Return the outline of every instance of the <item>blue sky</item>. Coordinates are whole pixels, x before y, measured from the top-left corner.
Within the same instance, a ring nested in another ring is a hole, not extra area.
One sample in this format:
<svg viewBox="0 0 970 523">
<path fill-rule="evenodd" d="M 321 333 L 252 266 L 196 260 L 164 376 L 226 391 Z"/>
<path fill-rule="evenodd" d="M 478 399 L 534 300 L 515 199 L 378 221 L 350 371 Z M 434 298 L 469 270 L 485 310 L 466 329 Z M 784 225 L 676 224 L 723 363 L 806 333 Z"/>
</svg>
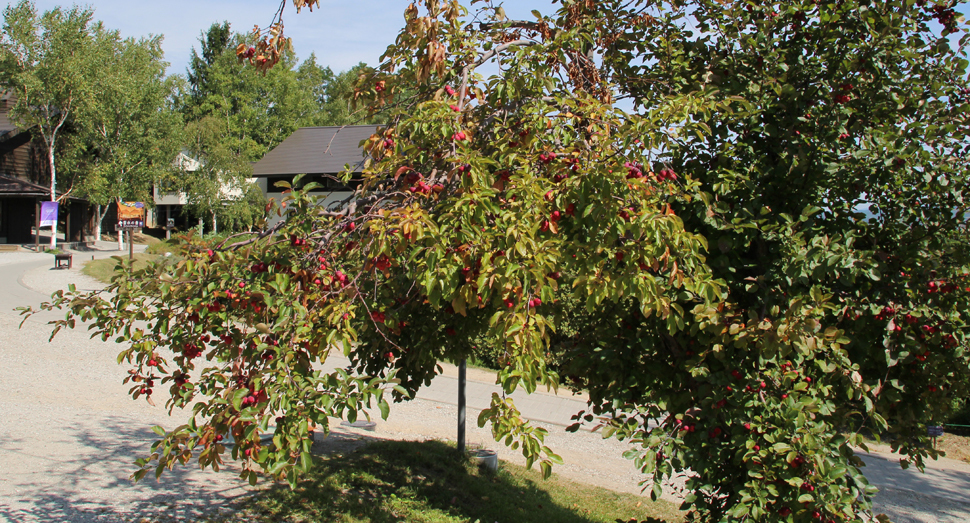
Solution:
<svg viewBox="0 0 970 523">
<path fill-rule="evenodd" d="M 120 30 L 123 36 L 164 35 L 163 45 L 169 74 L 185 74 L 192 47 L 198 48 L 199 35 L 214 22 L 229 21 L 235 31 L 249 31 L 255 25 L 266 26 L 271 20 L 280 0 L 164 0 L 160 1 L 104 0 L 77 0 L 78 4 L 94 7 L 96 19 L 103 21 L 108 28 Z M 293 38 L 297 54 L 302 59 L 315 52 L 320 65 L 331 67 L 335 71 L 342 71 L 362 61 L 375 66 L 387 45 L 392 43 L 403 24 L 403 11 L 411 0 L 321 0 L 321 8 L 296 14 L 291 0 L 286 0 L 285 32 Z M 505 0 L 504 7 L 511 18 L 532 19 L 531 10 L 536 9 L 547 15 L 556 9 L 551 0 Z M 48 10 L 58 5 L 70 6 L 71 0 L 33 0 L 39 11 Z M 958 8 L 964 12 L 968 6 L 962 5 Z"/>
<path fill-rule="evenodd" d="M 198 36 L 213 23 L 228 20 L 235 31 L 249 31 L 254 25 L 267 26 L 279 4 L 278 0 L 173 0 L 151 1 L 111 0 L 78 0 L 77 4 L 94 7 L 95 19 L 103 21 L 108 28 L 117 29 L 126 37 L 138 37 L 150 34 L 164 35 L 163 45 L 166 59 L 170 64 L 168 74 L 184 74 L 193 47 L 198 48 Z M 293 38 L 296 51 L 301 60 L 314 51 L 319 63 L 336 71 L 344 70 L 362 61 L 375 66 L 387 45 L 392 43 L 403 24 L 403 12 L 411 0 L 321 0 L 321 9 L 296 13 L 291 0 L 286 0 L 285 31 Z M 537 9 L 545 14 L 553 12 L 552 0 L 507 0 L 505 7 L 509 15 L 521 18 L 531 18 L 530 9 Z M 40 12 L 60 5 L 70 7 L 71 1 L 33 0 Z"/>
</svg>

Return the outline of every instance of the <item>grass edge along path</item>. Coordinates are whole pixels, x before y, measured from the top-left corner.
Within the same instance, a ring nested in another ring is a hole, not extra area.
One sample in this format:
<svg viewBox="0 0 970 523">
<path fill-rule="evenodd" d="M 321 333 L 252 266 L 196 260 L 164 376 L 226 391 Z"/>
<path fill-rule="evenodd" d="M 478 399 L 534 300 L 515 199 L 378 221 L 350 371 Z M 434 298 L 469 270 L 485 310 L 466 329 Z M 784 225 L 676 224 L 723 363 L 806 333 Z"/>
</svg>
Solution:
<svg viewBox="0 0 970 523">
<path fill-rule="evenodd" d="M 246 502 L 235 515 L 214 521 L 257 521 L 375 523 L 456 523 L 460 522 L 503 523 L 612 523 L 617 522 L 676 523 L 684 520 L 684 514 L 672 503 L 662 500 L 651 502 L 649 498 L 580 484 L 555 475 L 544 481 L 540 472 L 502 461 L 498 473 L 480 469 L 469 460 L 459 461 L 455 447 L 440 441 L 430 440 L 423 442 L 393 441 L 372 442 L 348 454 L 318 459 L 313 471 L 292 491 L 284 484 L 278 484 L 260 492 Z"/>
<path fill-rule="evenodd" d="M 119 263 L 123 259 L 127 259 L 128 255 L 117 255 L 109 257 L 86 261 L 81 269 L 81 273 L 97 280 L 103 283 L 111 283 L 112 277 L 116 275 L 115 271 Z M 136 269 L 142 268 L 151 260 L 159 259 L 158 255 L 142 253 L 135 253 L 134 260 Z"/>
</svg>

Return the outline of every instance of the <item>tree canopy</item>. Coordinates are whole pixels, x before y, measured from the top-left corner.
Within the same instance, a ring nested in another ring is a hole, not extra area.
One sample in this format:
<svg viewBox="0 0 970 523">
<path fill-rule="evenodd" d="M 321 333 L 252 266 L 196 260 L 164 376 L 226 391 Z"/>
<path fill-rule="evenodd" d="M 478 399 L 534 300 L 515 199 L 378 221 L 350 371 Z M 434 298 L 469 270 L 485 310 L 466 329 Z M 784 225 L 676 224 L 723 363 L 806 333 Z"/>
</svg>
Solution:
<svg viewBox="0 0 970 523">
<path fill-rule="evenodd" d="M 89 59 L 99 80 L 92 90 L 91 101 L 78 111 L 73 119 L 71 142 L 75 170 L 82 173 L 77 184 L 78 194 L 97 206 L 96 219 L 98 232 L 108 204 L 120 201 L 153 201 L 153 185 L 171 177 L 175 169 L 173 162 L 180 149 L 182 138 L 182 119 L 171 105 L 172 83 L 164 77 L 165 66 L 160 37 L 145 39 L 122 39 L 117 31 L 106 30 L 99 22 L 93 27 Z"/>
<path fill-rule="evenodd" d="M 74 116 L 77 110 L 92 102 L 95 73 L 88 54 L 76 51 L 91 47 L 91 23 L 93 11 L 75 6 L 69 10 L 58 8 L 39 14 L 30 0 L 22 0 L 15 5 L 8 5 L 4 10 L 3 32 L 0 41 L 0 84 L 16 93 L 16 100 L 10 114 L 13 121 L 22 128 L 38 134 L 44 145 L 50 180 L 50 201 L 57 201 L 57 170 L 56 153 L 65 124 Z M 56 247 L 56 234 L 51 234 L 50 247 Z"/>
<path fill-rule="evenodd" d="M 868 515 L 872 493 L 854 449 L 865 446 L 859 431 L 892 436 L 892 447 L 917 466 L 938 453 L 927 444 L 926 426 L 943 422 L 955 398 L 965 398 L 970 375 L 965 312 L 968 306 L 966 136 L 968 86 L 963 28 L 951 5 L 913 2 L 731 2 L 567 1 L 549 16 L 513 21 L 489 2 L 470 15 L 458 1 L 429 0 L 405 11 L 405 26 L 378 68 L 361 77 L 354 94 L 387 122 L 364 146 L 369 157 L 363 184 L 351 200 L 326 208 L 317 204 L 312 184 L 292 191 L 277 226 L 208 246 L 176 265 L 152 265 L 116 281 L 108 293 L 59 293 L 50 305 L 70 310 L 54 331 L 86 319 L 96 334 L 130 341 L 119 357 L 130 365 L 135 399 L 164 389 L 170 408 L 194 405 L 189 423 L 166 431 L 134 477 L 198 457 L 202 466 L 219 466 L 228 432 L 245 477 L 255 482 L 258 470 L 293 482 L 308 463 L 310 426 L 327 429 L 329 416 L 354 419 L 372 405 L 387 415 L 387 394 L 403 400 L 437 373 L 437 361 L 467 356 L 475 339 L 496 347 L 504 392 L 570 383 L 589 390 L 590 406 L 577 423 L 603 423 L 604 434 L 630 440 L 634 459 L 659 495 L 661 482 L 675 473 L 688 473 L 686 508 L 703 521 L 860 521 Z M 548 472 L 559 459 L 505 395 L 496 394 L 479 421 Z M 351 369 L 325 373 L 315 367 L 336 349 L 351 357 Z M 237 52 L 265 71 L 278 55 L 253 54 L 243 45 Z M 277 30 L 254 49 L 283 45 Z M 273 445 L 262 445 L 258 435 L 273 430 Z"/>
<path fill-rule="evenodd" d="M 260 72 L 240 61 L 234 51 L 240 46 L 245 47 L 246 35 L 233 33 L 228 22 L 212 25 L 200 38 L 200 51 L 193 50 L 186 87 L 177 100 L 186 125 L 186 152 L 201 163 L 200 169 L 177 178 L 172 186 L 188 195 L 188 211 L 201 216 L 209 216 L 235 228 L 247 229 L 255 223 L 265 204 L 256 187 L 248 182 L 251 172 L 250 163 L 258 160 L 300 127 L 324 125 L 343 125 L 355 123 L 366 116 L 364 110 L 355 115 L 351 107 L 353 88 L 363 64 L 336 75 L 327 67 L 321 67 L 312 54 L 300 63 L 291 50 L 285 50 L 274 68 Z M 228 197 L 225 191 L 229 189 L 243 192 L 241 197 Z"/>
</svg>

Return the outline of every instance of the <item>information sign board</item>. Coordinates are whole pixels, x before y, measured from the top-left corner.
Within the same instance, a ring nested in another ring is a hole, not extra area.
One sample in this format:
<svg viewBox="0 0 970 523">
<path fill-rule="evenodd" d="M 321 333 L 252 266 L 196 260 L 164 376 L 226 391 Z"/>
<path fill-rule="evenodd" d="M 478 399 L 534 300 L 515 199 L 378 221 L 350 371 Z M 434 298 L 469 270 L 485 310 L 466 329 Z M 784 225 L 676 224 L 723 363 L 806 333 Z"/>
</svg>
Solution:
<svg viewBox="0 0 970 523">
<path fill-rule="evenodd" d="M 146 208 L 144 202 L 119 202 L 118 207 L 118 221 L 116 226 L 116 230 L 129 229 L 140 229 L 145 227 Z"/>
</svg>

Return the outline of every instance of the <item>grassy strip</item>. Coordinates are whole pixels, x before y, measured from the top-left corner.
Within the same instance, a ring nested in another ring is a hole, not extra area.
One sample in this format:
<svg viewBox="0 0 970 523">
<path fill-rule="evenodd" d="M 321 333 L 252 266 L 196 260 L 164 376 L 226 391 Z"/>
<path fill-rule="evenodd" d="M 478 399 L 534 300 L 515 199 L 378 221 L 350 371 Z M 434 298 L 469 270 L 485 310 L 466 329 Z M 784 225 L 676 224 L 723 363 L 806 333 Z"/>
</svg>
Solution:
<svg viewBox="0 0 970 523">
<path fill-rule="evenodd" d="M 579 484 L 556 476 L 544 481 L 539 472 L 504 462 L 497 473 L 481 469 L 467 460 L 459 461 L 455 448 L 439 441 L 413 442 L 383 441 L 369 444 L 345 456 L 335 456 L 320 461 L 314 471 L 293 490 L 282 484 L 256 495 L 231 521 L 259 521 L 373 523 L 451 523 L 479 521 L 483 523 L 593 523 L 636 522 L 671 523 L 683 521 L 685 515 L 667 501 L 650 502 L 647 498 Z"/>
<path fill-rule="evenodd" d="M 936 448 L 945 452 L 947 458 L 963 461 L 970 464 L 970 438 L 953 434 L 947 433 L 937 439 Z"/>
<path fill-rule="evenodd" d="M 116 273 L 116 269 L 122 259 L 127 259 L 127 255 L 123 256 L 113 256 L 109 258 L 99 259 L 86 262 L 84 266 L 81 270 L 82 274 L 92 277 L 104 283 L 110 283 L 112 278 Z M 134 255 L 135 269 L 142 268 L 150 261 L 156 259 L 160 256 L 140 253 Z"/>
</svg>

